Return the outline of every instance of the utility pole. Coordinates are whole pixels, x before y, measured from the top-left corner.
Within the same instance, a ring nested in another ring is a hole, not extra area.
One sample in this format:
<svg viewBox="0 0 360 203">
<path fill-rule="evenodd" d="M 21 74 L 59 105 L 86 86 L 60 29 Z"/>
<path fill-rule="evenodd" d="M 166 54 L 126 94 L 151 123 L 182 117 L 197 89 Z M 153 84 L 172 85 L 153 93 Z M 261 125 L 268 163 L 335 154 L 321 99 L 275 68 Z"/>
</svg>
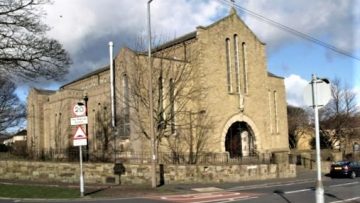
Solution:
<svg viewBox="0 0 360 203">
<path fill-rule="evenodd" d="M 88 142 L 89 144 L 88 139 L 89 135 L 88 128 L 88 124 L 85 124 L 85 128 L 86 134 L 87 135 L 86 138 L 87 143 L 86 148 L 86 153 L 85 160 L 88 161 L 89 161 L 89 146 Z M 86 93 L 85 96 L 83 98 L 86 111 L 85 110 L 85 115 L 87 118 L 88 114 L 88 101 L 89 99 Z"/>
<path fill-rule="evenodd" d="M 151 30 L 150 9 L 150 5 L 152 1 L 153 0 L 149 0 L 147 3 L 147 11 L 148 35 L 148 58 L 149 78 L 149 86 L 148 84 L 149 92 L 149 111 L 150 127 L 151 147 L 152 158 L 151 167 L 151 171 L 152 187 L 155 188 L 157 184 L 156 183 L 156 165 L 157 159 L 156 150 L 155 135 L 154 131 L 153 110 L 153 104 L 152 83 L 152 72 L 151 51 Z"/>
<path fill-rule="evenodd" d="M 322 182 L 321 169 L 320 143 L 319 126 L 319 122 L 318 109 L 326 105 L 331 98 L 331 91 L 328 79 L 324 78 L 317 78 L 314 73 L 310 82 L 305 88 L 304 91 L 304 100 L 306 104 L 314 108 L 315 126 L 316 151 L 316 159 L 317 171 L 316 188 L 315 192 L 316 198 L 316 203 L 324 203 L 324 190 Z"/>
<path fill-rule="evenodd" d="M 111 120 L 112 134 L 114 137 L 114 163 L 116 163 L 117 155 L 117 132 L 115 120 L 116 113 L 115 102 L 115 79 L 114 72 L 113 47 L 113 43 L 111 40 L 108 45 L 109 45 L 109 53 L 110 71 L 110 83 L 111 101 Z"/>
<path fill-rule="evenodd" d="M 189 120 L 190 136 L 190 152 L 189 163 L 192 164 L 193 164 L 194 155 L 193 148 L 193 134 L 192 127 L 193 129 L 192 122 L 192 114 L 193 114 L 190 110 L 189 115 Z"/>
<path fill-rule="evenodd" d="M 311 84 L 312 84 L 313 102 L 314 106 L 315 126 L 316 149 L 316 158 L 317 172 L 316 191 L 315 190 L 316 196 L 316 203 L 324 203 L 324 190 L 321 177 L 321 166 L 320 147 L 319 127 L 318 109 L 317 94 L 317 79 L 315 75 L 313 73 Z"/>
</svg>

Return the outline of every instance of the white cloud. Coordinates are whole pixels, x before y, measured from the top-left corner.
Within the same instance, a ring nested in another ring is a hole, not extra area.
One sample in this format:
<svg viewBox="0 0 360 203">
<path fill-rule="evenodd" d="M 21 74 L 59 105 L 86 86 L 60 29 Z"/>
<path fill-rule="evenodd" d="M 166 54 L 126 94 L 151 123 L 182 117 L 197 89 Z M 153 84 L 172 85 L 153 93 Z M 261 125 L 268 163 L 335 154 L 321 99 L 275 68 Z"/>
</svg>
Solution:
<svg viewBox="0 0 360 203">
<path fill-rule="evenodd" d="M 360 44 L 355 42 L 356 32 L 359 32 L 359 21 L 355 19 L 359 16 L 359 9 L 355 9 L 359 5 L 354 1 L 334 1 L 318 0 L 310 3 L 306 1 L 300 0 L 287 1 L 285 0 L 275 0 L 270 3 L 266 0 L 262 0 L 252 1 L 248 0 L 246 1 L 241 1 L 241 5 L 249 10 L 289 27 L 333 45 L 341 49 L 351 52 L 355 49 L 360 49 Z M 277 48 L 292 41 L 299 39 L 279 29 L 269 25 L 249 15 L 245 15 L 244 20 L 255 33 L 264 41 L 274 48 Z"/>
<path fill-rule="evenodd" d="M 77 68 L 76 72 L 83 73 L 98 67 L 100 62 L 107 61 L 107 41 L 114 41 L 115 50 L 123 46 L 130 46 L 138 36 L 146 38 L 147 15 L 147 0 L 140 0 L 136 1 L 130 0 L 54 0 L 54 4 L 44 7 L 48 14 L 44 22 L 53 28 L 49 33 L 50 36 L 60 41 L 69 52 L 74 61 L 72 69 Z M 251 0 L 236 1 L 246 8 L 273 20 L 318 38 L 347 50 L 351 50 L 355 47 L 354 34 L 359 33 L 360 27 L 356 19 L 360 12 L 354 8 L 354 1 L 333 1 L 319 0 L 311 3 L 301 0 L 288 1 L 282 0 L 275 0 L 270 3 L 265 0 L 250 1 Z M 226 15 L 229 7 L 220 1 L 212 0 L 200 1 L 180 0 L 174 1 L 156 0 L 151 3 L 151 13 L 152 33 L 166 39 L 170 39 L 194 30 L 199 25 L 207 25 Z M 245 13 L 242 18 L 256 34 L 267 44 L 271 51 L 289 44 L 298 38 L 274 27 L 261 22 Z M 69 74 L 68 80 L 74 79 L 74 74 Z M 86 66 L 92 63 L 92 67 Z"/>
<path fill-rule="evenodd" d="M 123 41 L 130 36 L 135 38 L 142 33 L 146 33 L 147 20 L 146 16 L 147 8 L 147 0 L 141 0 L 138 1 L 126 0 L 119 1 L 115 0 L 105 0 L 101 1 L 95 0 L 55 0 L 54 4 L 46 6 L 47 16 L 45 22 L 53 28 L 49 33 L 49 35 L 59 40 L 72 54 L 76 55 L 79 50 L 86 48 L 88 43 L 92 43 L 92 40 L 105 37 L 116 36 L 115 41 Z M 218 13 L 222 6 L 215 1 L 193 1 L 179 0 L 177 1 L 153 1 L 151 4 L 151 10 L 152 32 L 171 36 L 183 34 L 194 30 L 197 25 L 210 23 L 210 19 Z"/>
<path fill-rule="evenodd" d="M 90 71 L 107 65 L 108 59 L 108 50 L 107 45 L 109 41 L 113 41 L 115 46 L 113 51 L 117 52 L 120 47 L 127 46 L 132 47 L 138 37 L 146 39 L 147 35 L 146 29 L 147 25 L 147 0 L 140 0 L 136 1 L 128 0 L 105 0 L 101 1 L 95 0 L 54 0 L 54 3 L 45 7 L 47 14 L 44 22 L 52 28 L 48 33 L 49 36 L 56 39 L 63 44 L 65 48 L 69 53 L 74 62 L 65 81 L 70 81 Z M 170 39 L 195 30 L 197 25 L 206 25 L 212 23 L 212 19 L 227 10 L 223 5 L 216 1 L 190 1 L 186 0 L 168 1 L 157 0 L 151 3 L 151 16 L 152 32 L 154 37 L 163 41 Z"/>
<path fill-rule="evenodd" d="M 285 78 L 285 84 L 287 99 L 288 104 L 291 105 L 300 107 L 304 106 L 304 101 L 303 97 L 304 91 L 305 86 L 308 84 L 308 81 L 304 79 L 297 75 L 291 74 L 290 76 L 286 77 Z"/>
</svg>

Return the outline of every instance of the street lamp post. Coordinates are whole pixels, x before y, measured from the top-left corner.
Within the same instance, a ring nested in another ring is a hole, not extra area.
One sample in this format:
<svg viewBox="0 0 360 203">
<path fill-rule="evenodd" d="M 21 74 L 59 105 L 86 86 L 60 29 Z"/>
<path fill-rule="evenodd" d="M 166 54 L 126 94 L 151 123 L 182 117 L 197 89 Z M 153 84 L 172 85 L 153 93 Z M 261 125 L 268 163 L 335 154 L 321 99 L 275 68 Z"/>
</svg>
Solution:
<svg viewBox="0 0 360 203">
<path fill-rule="evenodd" d="M 85 124 L 86 138 L 87 143 L 86 148 L 86 156 L 85 160 L 88 161 L 89 159 L 89 147 L 88 136 L 89 138 L 88 131 L 88 124 Z M 85 110 L 85 115 L 87 118 L 88 114 L 88 101 L 89 99 L 87 95 L 86 94 L 83 98 L 85 106 L 86 112 Z"/>
<path fill-rule="evenodd" d="M 314 74 L 312 77 L 312 80 L 313 98 L 315 122 L 315 128 L 316 148 L 316 156 L 317 172 L 316 191 L 316 202 L 319 203 L 323 203 L 324 201 L 324 190 L 321 177 L 321 166 L 320 147 L 319 127 L 318 109 L 317 98 L 317 80 Z"/>
<path fill-rule="evenodd" d="M 150 5 L 152 1 L 153 0 L 149 0 L 147 3 L 147 14 L 148 34 L 148 58 L 149 78 L 149 86 L 148 84 L 149 92 L 149 111 L 150 127 L 151 147 L 152 158 L 151 171 L 152 187 L 155 188 L 157 184 L 156 183 L 156 167 L 157 157 L 156 152 L 154 127 L 153 114 L 153 104 L 152 83 L 152 73 L 151 52 L 151 30 L 150 9 Z"/>
<path fill-rule="evenodd" d="M 327 104 L 331 97 L 331 92 L 329 83 L 330 82 L 326 79 L 317 78 L 313 73 L 311 82 L 305 87 L 304 94 L 305 103 L 312 106 L 314 108 L 315 126 L 316 153 L 317 176 L 316 183 L 316 188 L 315 192 L 316 198 L 316 203 L 324 203 L 324 190 L 321 177 L 321 167 L 320 146 L 319 123 L 318 109 Z"/>
</svg>

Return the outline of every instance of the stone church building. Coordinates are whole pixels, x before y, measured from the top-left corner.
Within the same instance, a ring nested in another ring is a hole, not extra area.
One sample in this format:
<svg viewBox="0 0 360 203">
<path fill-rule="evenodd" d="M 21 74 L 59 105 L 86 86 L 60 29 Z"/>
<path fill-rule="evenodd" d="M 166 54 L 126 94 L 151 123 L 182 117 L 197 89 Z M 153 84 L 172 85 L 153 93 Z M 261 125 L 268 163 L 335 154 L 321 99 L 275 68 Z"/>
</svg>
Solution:
<svg viewBox="0 0 360 203">
<path fill-rule="evenodd" d="M 34 151 L 65 149 L 72 146 L 75 127 L 70 125 L 70 118 L 75 116 L 72 112 L 73 106 L 79 103 L 87 106 L 88 125 L 84 128 L 88 137 L 88 148 L 89 152 L 108 151 L 118 151 L 132 153 L 144 153 L 150 151 L 149 91 L 151 87 L 153 96 L 153 126 L 157 149 L 162 152 L 183 153 L 222 153 L 231 158 L 250 156 L 254 154 L 270 154 L 274 152 L 288 151 L 288 135 L 285 90 L 283 78 L 267 72 L 266 47 L 244 23 L 233 8 L 229 15 L 208 26 L 198 26 L 195 31 L 160 45 L 152 50 L 152 86 L 149 85 L 149 74 L 148 57 L 146 52 L 124 48 L 113 58 L 114 94 L 112 99 L 110 66 L 103 67 L 62 86 L 56 91 L 32 89 L 28 97 L 27 107 L 28 113 L 27 127 L 28 133 L 28 149 Z"/>
</svg>

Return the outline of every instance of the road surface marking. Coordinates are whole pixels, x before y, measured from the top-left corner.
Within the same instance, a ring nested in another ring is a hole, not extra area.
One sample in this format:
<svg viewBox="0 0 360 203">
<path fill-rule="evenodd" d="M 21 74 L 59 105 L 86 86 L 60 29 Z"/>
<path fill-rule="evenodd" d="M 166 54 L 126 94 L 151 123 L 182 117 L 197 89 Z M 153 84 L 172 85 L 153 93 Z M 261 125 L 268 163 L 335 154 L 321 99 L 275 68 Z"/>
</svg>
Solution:
<svg viewBox="0 0 360 203">
<path fill-rule="evenodd" d="M 216 192 L 223 191 L 223 189 L 215 187 L 206 187 L 202 188 L 192 188 L 192 190 L 199 192 Z"/>
<path fill-rule="evenodd" d="M 209 200 L 194 202 L 190 202 L 193 203 L 209 203 L 213 202 L 220 203 L 225 203 L 237 201 L 242 201 L 252 199 L 258 198 L 258 196 L 244 196 L 242 197 L 235 198 L 231 198 L 220 200 Z"/>
<path fill-rule="evenodd" d="M 257 198 L 256 193 L 249 193 L 231 192 L 226 191 L 222 192 L 201 193 L 194 194 L 176 195 L 160 196 L 156 197 L 151 197 L 151 199 L 159 199 L 172 202 L 178 202 L 199 203 L 220 202 L 229 202 L 246 199 L 253 198 Z"/>
<path fill-rule="evenodd" d="M 338 187 L 342 186 L 351 185 L 359 183 L 360 182 L 357 181 L 348 183 L 334 185 L 328 186 L 331 187 Z"/>
<path fill-rule="evenodd" d="M 231 199 L 222 201 L 218 201 L 215 203 L 225 203 L 237 201 L 243 201 L 251 199 L 255 199 L 259 197 L 257 196 L 250 196 L 252 197 L 242 198 L 237 198 L 239 199 L 234 198 L 230 200 Z"/>
<path fill-rule="evenodd" d="M 287 191 L 283 193 L 285 194 L 299 193 L 302 192 L 310 191 L 313 189 L 309 188 L 307 189 L 303 189 L 291 191 Z M 342 186 L 351 185 L 359 183 L 358 181 L 354 181 L 356 182 L 345 183 L 343 184 L 331 185 L 328 187 L 338 187 Z"/>
<path fill-rule="evenodd" d="M 225 190 L 228 191 L 236 191 L 252 189 L 263 188 L 267 188 L 279 186 L 287 186 L 301 184 L 312 182 L 314 182 L 314 180 L 313 179 L 309 180 L 311 179 L 308 180 L 300 181 L 288 183 L 284 183 L 264 184 L 256 185 L 244 186 L 240 186 L 227 189 Z"/>
<path fill-rule="evenodd" d="M 193 200 L 200 199 L 213 198 L 222 197 L 230 195 L 231 196 L 236 195 L 240 195 L 240 193 L 203 193 L 199 194 L 192 194 L 182 195 L 178 195 L 162 196 L 161 199 L 170 200 L 180 200 L 189 199 Z"/>
<path fill-rule="evenodd" d="M 187 195 L 179 195 L 173 196 L 161 197 L 161 199 L 170 200 L 181 200 L 186 198 L 191 199 L 202 199 L 210 197 L 221 197 L 225 195 L 223 194 L 218 194 L 206 193 L 202 193 L 204 194 L 199 194 L 193 195 L 195 194 Z M 239 192 L 238 194 L 240 194 Z"/>
<path fill-rule="evenodd" d="M 309 188 L 307 189 L 303 189 L 299 190 L 289 191 L 284 192 L 284 194 L 290 194 L 304 192 L 313 190 Z"/>
<path fill-rule="evenodd" d="M 329 202 L 332 203 L 339 203 L 350 202 L 354 200 L 360 199 L 360 197 L 353 197 L 355 198 L 346 199 L 337 201 Z"/>
</svg>

